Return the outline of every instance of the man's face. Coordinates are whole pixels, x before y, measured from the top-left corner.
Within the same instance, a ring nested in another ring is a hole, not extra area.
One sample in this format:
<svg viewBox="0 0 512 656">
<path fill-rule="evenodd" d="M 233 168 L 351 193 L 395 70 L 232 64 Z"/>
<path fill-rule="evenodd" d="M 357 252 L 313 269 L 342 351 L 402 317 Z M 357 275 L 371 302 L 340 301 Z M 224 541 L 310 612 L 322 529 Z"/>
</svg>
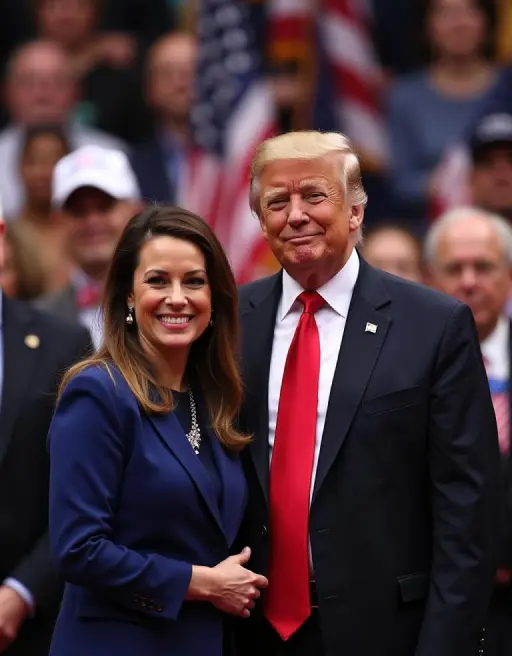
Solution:
<svg viewBox="0 0 512 656">
<path fill-rule="evenodd" d="M 498 213 L 512 219 L 512 144 L 486 148 L 474 163 L 470 178 L 471 191 L 474 204 L 489 211 Z"/>
<path fill-rule="evenodd" d="M 17 57 L 13 64 L 8 77 L 6 90 L 7 104 L 13 121 L 22 125 L 53 124 L 61 124 L 66 120 L 75 100 L 75 88 L 70 67 L 64 55 L 57 47 L 50 44 L 37 43 L 26 47 Z"/>
<path fill-rule="evenodd" d="M 149 57 L 148 72 L 148 85 L 147 90 L 149 106 L 163 117 L 169 117 L 182 121 L 188 118 L 194 95 L 196 56 L 196 44 L 192 38 L 183 34 L 165 38 L 155 45 Z"/>
<path fill-rule="evenodd" d="M 499 317 L 503 312 L 510 293 L 511 268 L 505 257 L 500 239 L 494 226 L 482 217 L 468 215 L 468 218 L 455 223 L 447 227 L 440 238 L 435 261 L 431 272 L 433 284 L 441 290 L 467 304 L 472 310 L 481 340 L 488 336 L 494 328 Z"/>
<path fill-rule="evenodd" d="M 363 254 L 367 262 L 373 266 L 392 274 L 414 282 L 422 282 L 422 273 L 420 249 L 414 239 L 406 233 L 398 229 L 390 228 L 380 230 L 374 235 L 369 236 L 365 241 Z"/>
<path fill-rule="evenodd" d="M 92 34 L 97 16 L 98 0 L 39 0 L 37 16 L 40 33 L 46 38 L 54 41 L 65 47 L 72 47 L 78 44 L 83 44 Z"/>
<path fill-rule="evenodd" d="M 136 212 L 138 208 L 136 203 L 129 201 L 117 200 L 100 190 L 93 188 L 85 187 L 77 190 L 69 197 L 64 208 L 64 214 L 67 218 L 69 230 L 69 243 L 71 254 L 76 264 L 88 274 L 94 277 L 102 277 L 107 269 L 120 236 L 127 222 Z"/>
<path fill-rule="evenodd" d="M 317 287 L 322 285 L 340 270 L 348 259 L 355 243 L 357 230 L 361 224 L 363 216 L 362 207 L 352 207 L 346 200 L 341 179 L 341 168 L 339 159 L 331 156 L 307 160 L 279 160 L 271 162 L 264 167 L 260 179 L 260 221 L 264 235 L 280 264 L 305 287 Z"/>
</svg>

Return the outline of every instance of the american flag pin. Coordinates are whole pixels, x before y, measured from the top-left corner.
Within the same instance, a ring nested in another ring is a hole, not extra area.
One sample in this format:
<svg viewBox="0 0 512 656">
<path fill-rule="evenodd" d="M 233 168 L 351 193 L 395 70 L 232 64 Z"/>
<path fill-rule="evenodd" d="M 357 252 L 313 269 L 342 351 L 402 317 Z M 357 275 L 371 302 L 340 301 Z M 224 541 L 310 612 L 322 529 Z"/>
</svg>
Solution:
<svg viewBox="0 0 512 656">
<path fill-rule="evenodd" d="M 368 322 L 366 323 L 365 332 L 367 332 L 376 333 L 378 325 Z"/>
</svg>

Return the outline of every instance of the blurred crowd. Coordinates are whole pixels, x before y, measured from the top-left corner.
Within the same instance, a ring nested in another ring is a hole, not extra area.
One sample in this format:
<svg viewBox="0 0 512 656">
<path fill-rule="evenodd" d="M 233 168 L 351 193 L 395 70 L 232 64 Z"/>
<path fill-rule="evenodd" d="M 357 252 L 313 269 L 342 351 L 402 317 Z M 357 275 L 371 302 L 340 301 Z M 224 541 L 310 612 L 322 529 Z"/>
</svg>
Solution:
<svg viewBox="0 0 512 656">
<path fill-rule="evenodd" d="M 507 0 L 373 0 L 364 16 L 344 2 L 326 3 L 325 20 L 335 15 L 345 41 L 334 44 L 340 67 L 328 76 L 329 33 L 316 30 L 316 22 L 323 20 L 308 1 L 238 0 L 229 4 L 245 10 L 261 63 L 260 74 L 270 85 L 276 131 L 313 128 L 343 130 L 360 148 L 365 186 L 370 197 L 365 220 L 366 231 L 390 222 L 400 224 L 420 241 L 439 214 L 458 205 L 474 205 L 506 217 L 512 216 L 512 70 L 509 65 L 512 8 Z M 4 89 L 0 111 L 0 197 L 8 228 L 8 266 L 4 274 L 6 292 L 27 300 L 66 289 L 83 267 L 82 250 L 101 251 L 103 241 L 115 242 L 117 230 L 107 230 L 108 219 L 69 221 L 67 204 L 57 207 L 52 201 L 52 175 L 58 160 L 80 147 L 93 146 L 125 153 L 136 180 L 132 193 L 136 202 L 176 202 L 199 209 L 187 200 L 185 171 L 196 146 L 192 118 L 212 108 L 199 105 L 198 64 L 213 54 L 205 33 L 206 12 L 215 10 L 215 2 L 208 0 L 66 0 L 5 0 L 0 7 L 0 60 Z M 241 226 L 229 240 L 228 255 L 252 258 L 245 227 Z M 366 150 L 365 133 L 378 125 L 384 126 L 385 147 L 378 158 Z M 101 213 L 110 216 L 118 199 L 97 188 L 96 200 L 102 200 Z M 256 278 L 276 266 L 266 253 L 248 275 Z M 233 42 L 245 38 L 240 30 L 222 34 Z M 372 126 L 353 119 L 366 111 L 372 116 Z M 245 138 L 243 122 L 234 136 L 242 145 Z M 201 184 L 198 195 L 207 194 L 208 183 Z M 98 275 L 86 267 L 85 272 L 98 281 Z M 364 79 L 353 72 L 364 67 Z M 130 205 L 122 215 L 126 218 L 133 209 Z"/>
</svg>

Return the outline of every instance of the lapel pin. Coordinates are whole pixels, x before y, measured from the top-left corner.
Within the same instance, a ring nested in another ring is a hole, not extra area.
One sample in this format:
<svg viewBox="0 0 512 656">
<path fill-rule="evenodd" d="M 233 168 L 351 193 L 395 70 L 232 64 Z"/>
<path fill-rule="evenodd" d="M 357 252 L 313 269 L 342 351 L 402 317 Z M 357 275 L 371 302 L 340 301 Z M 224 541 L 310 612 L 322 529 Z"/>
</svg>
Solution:
<svg viewBox="0 0 512 656">
<path fill-rule="evenodd" d="M 25 336 L 25 340 L 24 341 L 26 346 L 31 349 L 36 349 L 38 348 L 40 344 L 40 340 L 38 336 L 33 334 L 30 334 Z"/>
<path fill-rule="evenodd" d="M 368 322 L 366 323 L 365 332 L 370 332 L 375 334 L 377 330 L 378 325 Z"/>
</svg>

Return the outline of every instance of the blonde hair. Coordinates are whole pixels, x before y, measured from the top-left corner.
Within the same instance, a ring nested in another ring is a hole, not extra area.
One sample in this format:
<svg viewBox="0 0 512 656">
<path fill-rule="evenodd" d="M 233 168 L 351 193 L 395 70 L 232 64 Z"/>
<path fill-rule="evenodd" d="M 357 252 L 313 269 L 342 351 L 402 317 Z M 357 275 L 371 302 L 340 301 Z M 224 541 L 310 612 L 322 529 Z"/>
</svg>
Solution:
<svg viewBox="0 0 512 656">
<path fill-rule="evenodd" d="M 270 138 L 261 143 L 254 155 L 251 166 L 250 187 L 250 196 L 249 201 L 252 212 L 259 216 L 260 212 L 259 196 L 260 188 L 259 180 L 264 167 L 271 162 L 278 160 L 293 160 L 302 159 L 306 160 L 324 157 L 330 155 L 339 155 L 341 182 L 346 197 L 352 205 L 361 205 L 366 206 L 367 196 L 363 186 L 359 159 L 348 137 L 341 133 L 330 132 L 324 133 L 317 131 L 296 131 Z"/>
</svg>

